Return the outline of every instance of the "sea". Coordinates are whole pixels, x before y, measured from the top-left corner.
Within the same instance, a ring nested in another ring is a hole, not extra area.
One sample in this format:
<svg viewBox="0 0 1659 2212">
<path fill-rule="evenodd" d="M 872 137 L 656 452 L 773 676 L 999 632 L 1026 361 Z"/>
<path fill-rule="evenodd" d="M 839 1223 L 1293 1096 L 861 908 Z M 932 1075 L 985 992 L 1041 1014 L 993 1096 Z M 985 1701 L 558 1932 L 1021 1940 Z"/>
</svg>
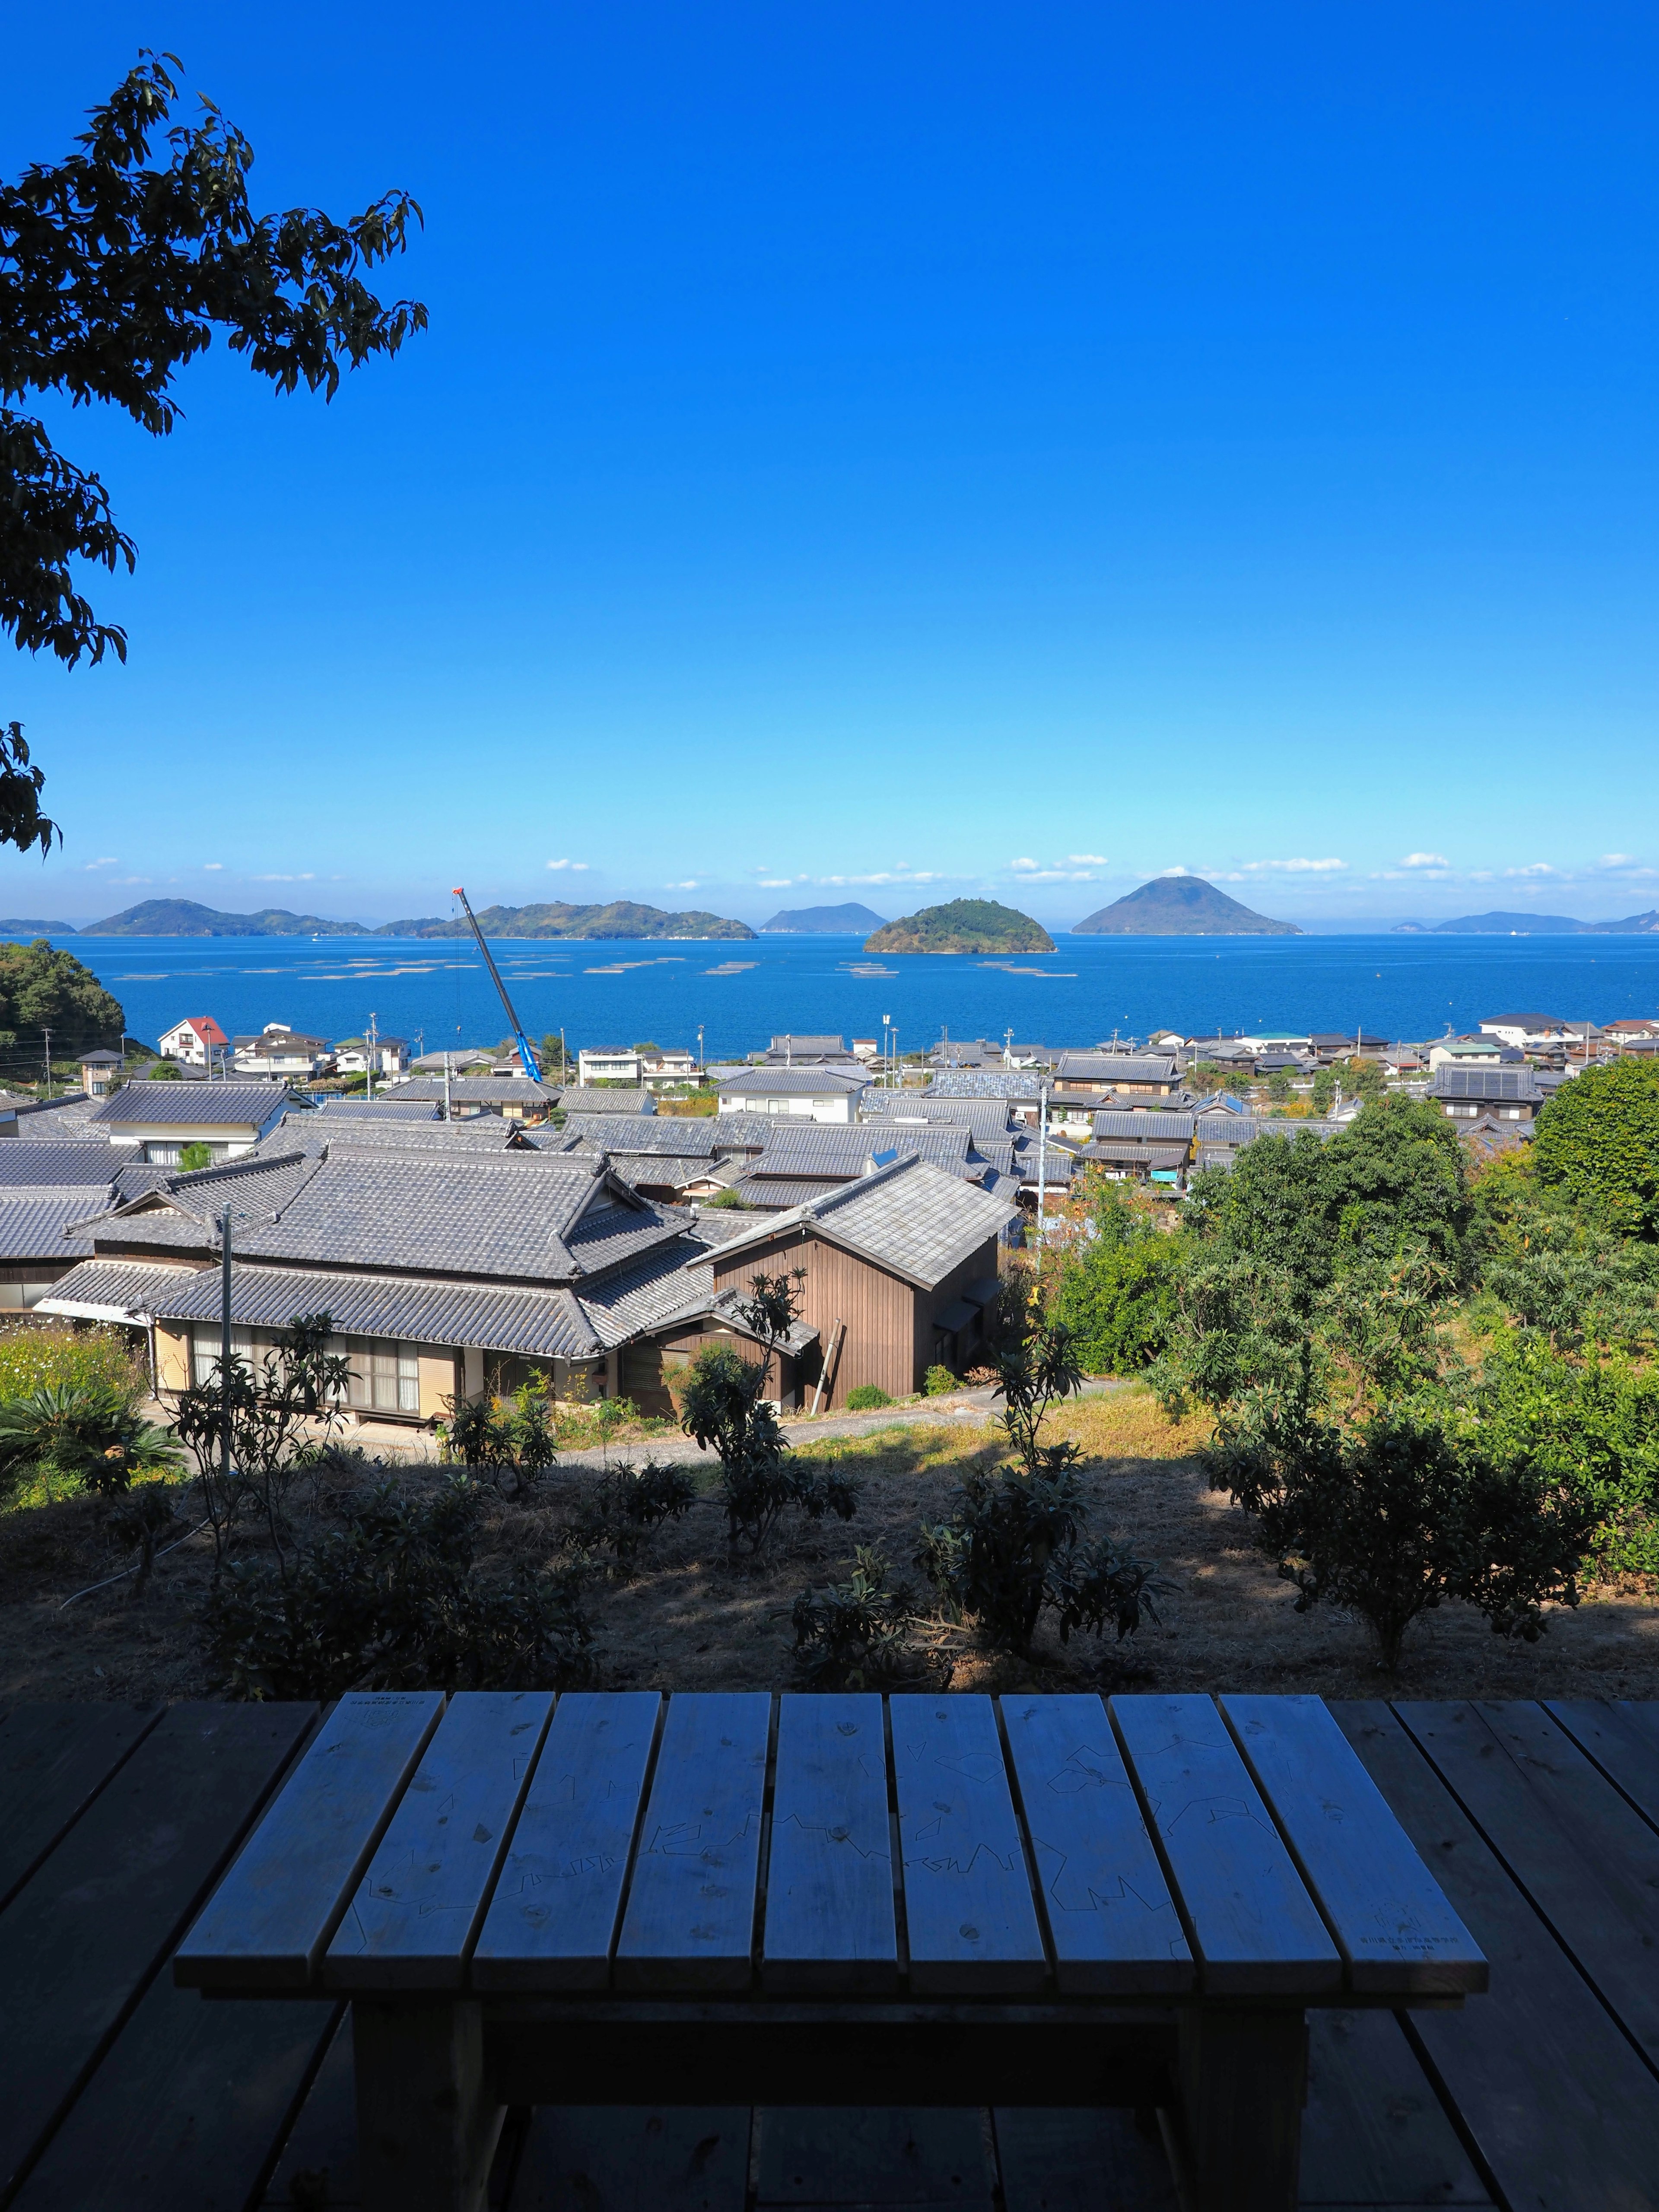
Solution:
<svg viewBox="0 0 1659 2212">
<path fill-rule="evenodd" d="M 532 1039 L 562 1030 L 569 1047 L 702 1047 L 708 1060 L 742 1057 L 782 1032 L 876 1037 L 896 1030 L 900 1053 L 928 1049 L 944 1037 L 1086 1047 L 1169 1029 L 1185 1034 L 1364 1031 L 1392 1040 L 1424 1040 L 1514 1011 L 1598 1021 L 1659 1015 L 1659 937 L 1482 937 L 1401 934 L 1251 939 L 1059 937 L 1054 953 L 1000 957 L 866 955 L 855 936 L 766 935 L 753 940 L 496 940 L 491 946 L 523 1026 Z M 151 1042 L 183 1017 L 210 1015 L 232 1036 L 279 1023 L 335 1042 L 376 1026 L 424 1051 L 495 1045 L 507 1031 L 499 1000 L 476 948 L 463 939 L 70 937 L 59 939 L 122 1003 L 130 1035 Z"/>
</svg>

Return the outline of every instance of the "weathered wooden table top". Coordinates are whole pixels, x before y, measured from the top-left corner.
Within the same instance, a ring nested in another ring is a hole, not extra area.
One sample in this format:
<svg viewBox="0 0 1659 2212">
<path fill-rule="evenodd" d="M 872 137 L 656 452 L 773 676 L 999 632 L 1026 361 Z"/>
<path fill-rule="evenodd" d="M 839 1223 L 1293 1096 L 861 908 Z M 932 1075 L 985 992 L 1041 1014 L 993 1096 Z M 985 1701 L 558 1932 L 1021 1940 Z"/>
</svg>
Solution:
<svg viewBox="0 0 1659 2212">
<path fill-rule="evenodd" d="M 580 1991 L 842 1997 L 1218 1999 L 1338 2002 L 1453 1999 L 1486 1986 L 1486 1962 L 1323 1705 L 1313 1698 L 786 1695 L 526 1692 L 351 1695 L 336 1709 L 178 1952 L 177 1981 L 214 1992 L 552 1996 Z"/>
</svg>

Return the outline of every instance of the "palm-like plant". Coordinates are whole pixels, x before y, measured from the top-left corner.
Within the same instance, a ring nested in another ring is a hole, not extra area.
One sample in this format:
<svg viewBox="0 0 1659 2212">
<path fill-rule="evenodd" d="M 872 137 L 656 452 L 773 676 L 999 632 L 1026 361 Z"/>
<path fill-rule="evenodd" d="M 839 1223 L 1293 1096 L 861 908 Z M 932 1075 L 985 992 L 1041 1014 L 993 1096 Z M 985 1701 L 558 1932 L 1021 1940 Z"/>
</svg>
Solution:
<svg viewBox="0 0 1659 2212">
<path fill-rule="evenodd" d="M 79 1476 L 88 1488 L 106 1496 L 126 1491 L 135 1472 L 173 1468 L 176 1456 L 163 1430 L 140 1417 L 134 1397 L 105 1383 L 84 1382 L 52 1385 L 0 1406 L 0 1485 L 14 1487 L 32 1468 L 45 1467 Z"/>
</svg>

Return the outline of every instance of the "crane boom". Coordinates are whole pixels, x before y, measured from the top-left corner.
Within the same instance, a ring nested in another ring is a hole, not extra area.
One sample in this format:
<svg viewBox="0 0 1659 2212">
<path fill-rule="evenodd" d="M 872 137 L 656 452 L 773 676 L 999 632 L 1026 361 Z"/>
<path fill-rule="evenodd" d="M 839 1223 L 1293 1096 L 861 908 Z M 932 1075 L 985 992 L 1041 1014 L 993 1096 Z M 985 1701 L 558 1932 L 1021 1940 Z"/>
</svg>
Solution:
<svg viewBox="0 0 1659 2212">
<path fill-rule="evenodd" d="M 453 894 L 460 901 L 474 937 L 506 1012 L 511 1032 L 526 1077 L 533 1082 L 540 1079 L 540 1070 L 523 1030 L 500 973 L 463 888 L 453 886 Z"/>
</svg>

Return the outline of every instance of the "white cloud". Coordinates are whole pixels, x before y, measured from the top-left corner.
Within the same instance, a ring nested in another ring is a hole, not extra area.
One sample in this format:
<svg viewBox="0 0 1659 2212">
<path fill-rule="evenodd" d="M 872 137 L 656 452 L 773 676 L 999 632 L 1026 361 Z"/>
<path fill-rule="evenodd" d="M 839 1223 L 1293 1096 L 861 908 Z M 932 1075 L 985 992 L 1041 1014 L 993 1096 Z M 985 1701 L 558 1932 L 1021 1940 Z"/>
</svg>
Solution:
<svg viewBox="0 0 1659 2212">
<path fill-rule="evenodd" d="M 255 875 L 249 880 L 268 883 L 298 883 L 315 880 L 315 872 L 305 872 L 301 873 L 290 873 L 275 872 Z"/>
<path fill-rule="evenodd" d="M 1184 877 L 1193 872 L 1184 866 L 1176 866 L 1164 868 L 1158 872 L 1161 878 L 1176 878 Z"/>
<path fill-rule="evenodd" d="M 1603 854 L 1601 858 L 1600 865 L 1607 867 L 1626 868 L 1635 865 L 1635 856 L 1614 853 Z"/>
<path fill-rule="evenodd" d="M 1421 869 L 1425 868 L 1444 869 L 1450 865 L 1445 855 L 1427 852 L 1415 852 L 1402 857 L 1397 865 L 1403 869 Z"/>
<path fill-rule="evenodd" d="M 1299 857 L 1283 860 L 1262 860 L 1243 864 L 1246 873 L 1267 872 L 1330 873 L 1345 870 L 1348 863 L 1339 858 L 1313 859 Z"/>
<path fill-rule="evenodd" d="M 1555 877 L 1559 872 L 1551 865 L 1540 862 L 1505 869 L 1503 872 L 1505 878 L 1511 878 L 1549 877 Z"/>
<path fill-rule="evenodd" d="M 1065 856 L 1068 864 L 1076 866 L 1100 866 L 1107 865 L 1107 856 L 1085 854 L 1073 854 Z"/>
<path fill-rule="evenodd" d="M 761 878 L 757 886 L 761 888 L 793 888 L 794 880 L 787 877 Z"/>
<path fill-rule="evenodd" d="M 222 870 L 224 864 L 215 862 L 202 864 L 204 870 L 207 872 L 218 872 Z"/>
<path fill-rule="evenodd" d="M 897 870 L 853 874 L 834 874 L 819 877 L 816 879 L 821 885 L 839 887 L 854 886 L 924 885 L 950 880 L 942 872 L 910 871 L 902 864 Z"/>
<path fill-rule="evenodd" d="M 1008 865 L 1012 870 L 1020 872 L 1029 872 L 1035 871 L 1039 867 L 1039 864 L 1034 858 L 1023 857 L 1012 860 Z"/>
<path fill-rule="evenodd" d="M 546 864 L 547 870 L 555 872 L 568 870 L 574 872 L 587 872 L 590 865 L 567 858 L 549 860 Z"/>
<path fill-rule="evenodd" d="M 678 889 L 690 890 L 698 887 L 697 879 L 687 879 L 681 881 L 666 883 L 663 887 L 671 890 Z"/>
<path fill-rule="evenodd" d="M 88 872 L 118 865 L 118 856 L 106 856 L 83 865 Z"/>
</svg>

